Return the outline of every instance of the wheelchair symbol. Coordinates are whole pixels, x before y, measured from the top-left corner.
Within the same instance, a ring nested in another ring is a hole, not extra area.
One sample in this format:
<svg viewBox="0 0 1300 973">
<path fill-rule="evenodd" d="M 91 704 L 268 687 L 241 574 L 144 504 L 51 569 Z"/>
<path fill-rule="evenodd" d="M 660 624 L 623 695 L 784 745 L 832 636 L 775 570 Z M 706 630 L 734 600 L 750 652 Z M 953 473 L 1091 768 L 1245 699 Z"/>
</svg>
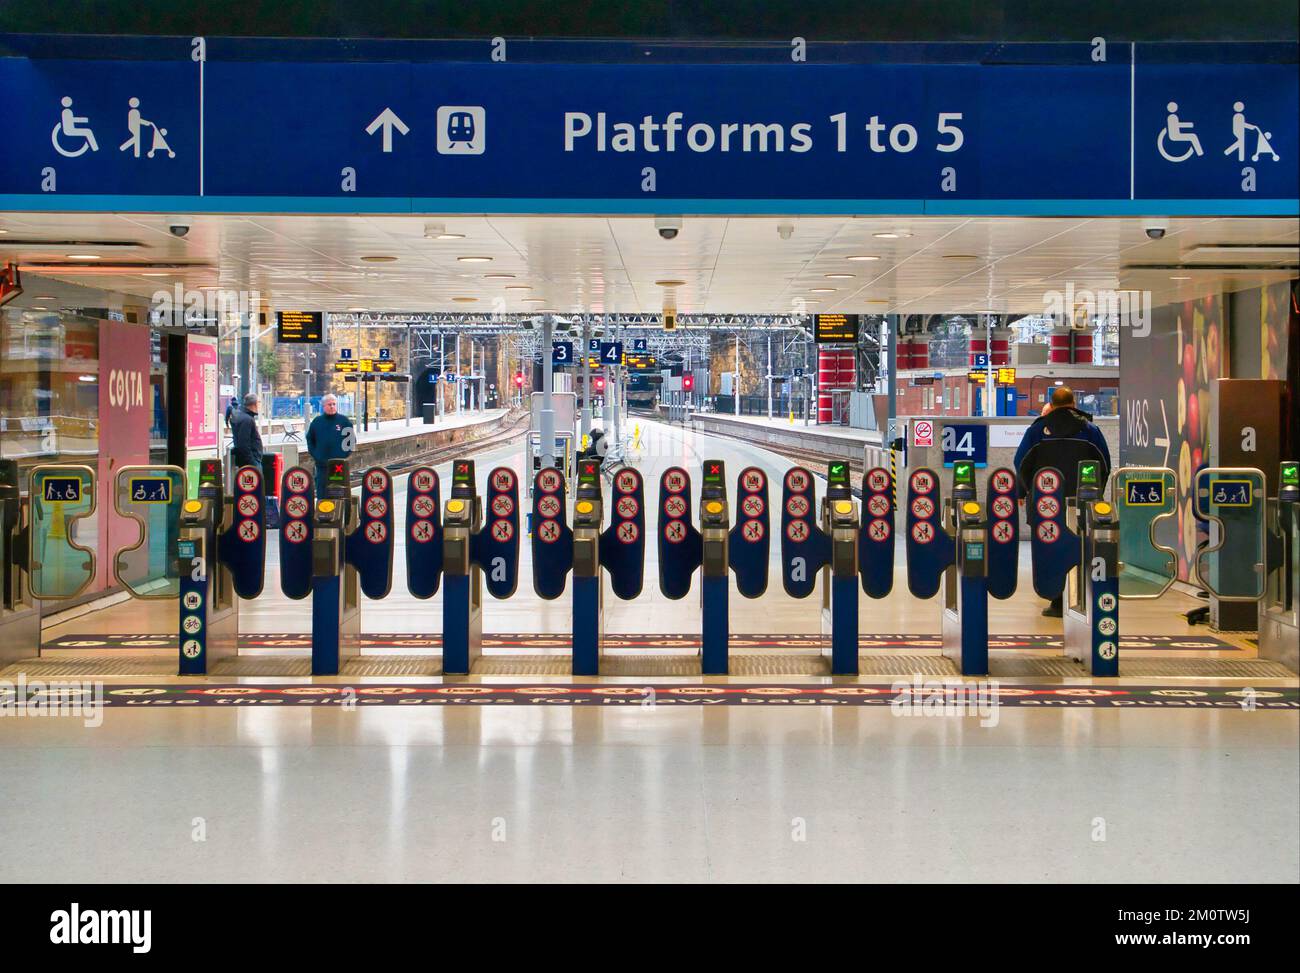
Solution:
<svg viewBox="0 0 1300 973">
<path fill-rule="evenodd" d="M 73 99 L 65 96 L 61 100 L 62 109 L 59 122 L 53 127 L 51 135 L 52 145 L 59 154 L 65 157 L 74 158 L 81 156 L 88 150 L 98 152 L 98 145 L 93 132 L 87 125 L 89 118 L 75 115 L 72 109 Z M 60 142 L 60 134 L 69 139 L 78 138 L 83 140 L 79 148 L 73 150 L 65 149 Z"/>
</svg>

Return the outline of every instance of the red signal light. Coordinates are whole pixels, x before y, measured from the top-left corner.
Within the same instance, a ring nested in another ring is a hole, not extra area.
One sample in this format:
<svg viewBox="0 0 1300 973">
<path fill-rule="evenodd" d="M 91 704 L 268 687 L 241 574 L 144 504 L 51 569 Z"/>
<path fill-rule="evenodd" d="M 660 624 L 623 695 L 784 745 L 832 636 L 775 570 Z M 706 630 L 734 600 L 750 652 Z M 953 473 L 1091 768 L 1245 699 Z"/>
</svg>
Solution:
<svg viewBox="0 0 1300 973">
<path fill-rule="evenodd" d="M 682 377 L 682 387 L 684 391 L 692 391 L 694 384 L 694 376 L 689 374 Z"/>
<path fill-rule="evenodd" d="M 605 385 L 605 381 L 603 377 L 597 377 L 594 381 L 594 387 L 595 391 L 600 392 L 604 390 Z"/>
<path fill-rule="evenodd" d="M 516 387 L 522 388 L 525 381 L 525 377 L 523 373 L 517 373 L 515 376 L 515 381 Z"/>
</svg>

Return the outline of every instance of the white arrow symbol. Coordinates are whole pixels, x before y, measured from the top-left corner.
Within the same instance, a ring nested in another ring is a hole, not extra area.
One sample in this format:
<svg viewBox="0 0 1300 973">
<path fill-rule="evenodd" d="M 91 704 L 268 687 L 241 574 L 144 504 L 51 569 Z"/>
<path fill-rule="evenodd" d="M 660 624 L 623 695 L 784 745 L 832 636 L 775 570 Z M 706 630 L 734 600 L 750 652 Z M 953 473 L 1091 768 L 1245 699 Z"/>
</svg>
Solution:
<svg viewBox="0 0 1300 973">
<path fill-rule="evenodd" d="M 1168 436 L 1168 428 L 1167 415 L 1164 401 L 1162 398 L 1160 402 L 1165 435 L 1162 437 L 1153 437 L 1153 443 L 1158 446 L 1163 446 L 1165 450 L 1163 464 L 1166 469 L 1168 466 L 1170 447 L 1170 440 Z"/>
<path fill-rule="evenodd" d="M 401 135 L 409 134 L 409 128 L 391 109 L 386 107 L 369 125 L 366 129 L 366 133 L 372 135 L 382 127 L 383 131 L 382 140 L 382 151 L 387 154 L 392 152 L 392 132 L 395 127 Z"/>
</svg>

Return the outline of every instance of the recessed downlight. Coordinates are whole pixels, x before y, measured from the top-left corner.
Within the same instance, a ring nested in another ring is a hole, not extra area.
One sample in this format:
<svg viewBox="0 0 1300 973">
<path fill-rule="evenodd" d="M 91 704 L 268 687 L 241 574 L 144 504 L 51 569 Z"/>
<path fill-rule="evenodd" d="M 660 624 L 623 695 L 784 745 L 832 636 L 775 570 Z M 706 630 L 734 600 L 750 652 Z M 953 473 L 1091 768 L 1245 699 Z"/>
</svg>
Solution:
<svg viewBox="0 0 1300 973">
<path fill-rule="evenodd" d="M 346 310 L 350 313 L 365 313 L 368 309 L 365 307 L 350 307 Z"/>
<path fill-rule="evenodd" d="M 848 255 L 845 259 L 852 261 L 876 261 L 881 259 L 881 257 L 877 255 L 858 254 L 856 255 Z"/>
<path fill-rule="evenodd" d="M 484 263 L 491 262 L 494 258 L 487 256 L 461 256 L 457 258 L 457 261 L 465 263 Z"/>
<path fill-rule="evenodd" d="M 540 298 L 526 298 L 522 300 L 522 303 L 526 303 L 535 304 L 545 303 L 545 300 Z"/>
<path fill-rule="evenodd" d="M 941 259 L 948 260 L 956 260 L 960 261 L 979 260 L 978 256 L 973 254 L 944 254 Z"/>
<path fill-rule="evenodd" d="M 896 230 L 898 231 L 882 231 L 873 233 L 873 237 L 879 239 L 886 239 L 891 240 L 909 238 L 913 235 L 906 231 Z"/>
<path fill-rule="evenodd" d="M 681 280 L 663 279 L 665 280 L 656 280 L 654 283 L 658 286 L 669 288 L 684 286 L 685 282 Z"/>
<path fill-rule="evenodd" d="M 488 280 L 508 280 L 516 278 L 514 274 L 504 273 L 495 273 L 491 274 L 486 274 L 483 279 Z"/>
<path fill-rule="evenodd" d="M 848 273 L 828 273 L 823 276 L 827 279 L 853 279 L 856 275 Z"/>
<path fill-rule="evenodd" d="M 392 255 L 364 255 L 360 258 L 363 262 L 378 263 L 395 262 L 398 258 Z"/>
<path fill-rule="evenodd" d="M 1188 281 L 1192 279 L 1192 276 L 1182 275 L 1177 276 L 1171 276 L 1169 279 L 1172 281 Z"/>
<path fill-rule="evenodd" d="M 451 299 L 458 303 L 472 303 L 477 302 L 478 298 L 470 296 L 456 296 Z"/>
<path fill-rule="evenodd" d="M 825 287 L 827 288 L 811 288 L 809 293 L 835 293 L 837 289 L 833 288 Z"/>
<path fill-rule="evenodd" d="M 504 289 L 508 291 L 528 291 L 532 289 L 530 285 L 507 285 Z"/>
<path fill-rule="evenodd" d="M 72 253 L 66 254 L 66 258 L 70 260 L 85 261 L 92 261 L 102 259 L 100 255 L 94 254 Z"/>
</svg>

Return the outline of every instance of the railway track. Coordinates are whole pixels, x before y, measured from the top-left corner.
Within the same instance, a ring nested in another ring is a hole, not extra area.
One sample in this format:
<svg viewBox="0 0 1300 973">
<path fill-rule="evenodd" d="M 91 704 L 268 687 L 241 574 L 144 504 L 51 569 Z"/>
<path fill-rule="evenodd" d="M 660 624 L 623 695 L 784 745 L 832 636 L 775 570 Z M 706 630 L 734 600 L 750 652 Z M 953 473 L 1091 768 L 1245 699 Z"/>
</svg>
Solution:
<svg viewBox="0 0 1300 973">
<path fill-rule="evenodd" d="M 483 450 L 506 444 L 522 437 L 526 434 L 529 422 L 528 412 L 521 412 L 508 426 L 482 438 L 467 440 L 421 452 L 406 460 L 386 466 L 390 474 L 395 476 L 420 466 L 433 465 L 449 460 L 468 451 L 477 453 Z M 354 486 L 360 485 L 365 470 L 357 470 L 352 472 L 351 478 Z"/>
</svg>

